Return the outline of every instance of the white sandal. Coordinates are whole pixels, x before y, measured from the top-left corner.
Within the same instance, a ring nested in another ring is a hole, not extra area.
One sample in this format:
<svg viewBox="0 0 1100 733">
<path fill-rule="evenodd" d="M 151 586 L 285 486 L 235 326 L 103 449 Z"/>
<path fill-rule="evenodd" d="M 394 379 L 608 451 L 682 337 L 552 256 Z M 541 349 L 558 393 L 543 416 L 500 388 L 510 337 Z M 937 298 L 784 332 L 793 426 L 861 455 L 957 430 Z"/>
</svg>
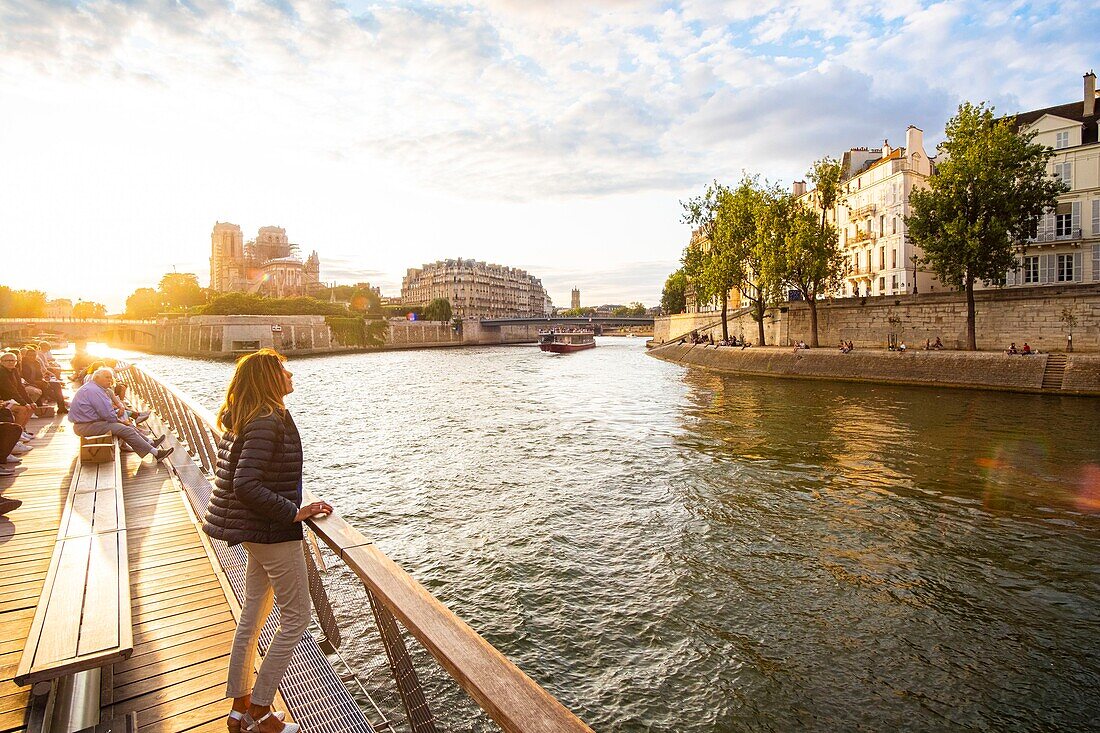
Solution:
<svg viewBox="0 0 1100 733">
<path fill-rule="evenodd" d="M 247 714 L 244 712 L 237 711 L 231 709 L 227 717 L 227 720 L 234 720 L 242 722 L 242 729 L 243 727 L 243 717 Z M 278 711 L 273 713 L 275 717 L 281 721 L 285 720 L 285 713 Z"/>
<path fill-rule="evenodd" d="M 260 723 L 269 718 L 274 717 L 281 721 L 285 718 L 281 712 L 271 711 L 257 720 L 252 718 L 247 712 L 243 714 L 242 721 L 242 730 L 247 732 L 258 731 Z M 299 725 L 295 723 L 284 723 L 280 733 L 299 733 L 300 729 Z"/>
</svg>

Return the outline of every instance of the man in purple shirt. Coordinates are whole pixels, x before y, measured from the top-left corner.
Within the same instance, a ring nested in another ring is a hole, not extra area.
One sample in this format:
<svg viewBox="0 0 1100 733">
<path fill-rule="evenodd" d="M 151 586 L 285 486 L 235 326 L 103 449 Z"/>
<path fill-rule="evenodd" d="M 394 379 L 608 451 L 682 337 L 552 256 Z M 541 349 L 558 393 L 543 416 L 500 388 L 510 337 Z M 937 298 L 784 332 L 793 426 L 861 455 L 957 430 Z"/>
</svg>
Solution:
<svg viewBox="0 0 1100 733">
<path fill-rule="evenodd" d="M 91 380 L 79 388 L 70 403 L 68 418 L 73 424 L 75 433 L 82 437 L 107 434 L 111 434 L 119 438 L 142 457 L 152 454 L 158 462 L 172 453 L 173 448 L 159 448 L 160 443 L 164 441 L 164 435 L 151 442 L 133 426 L 121 421 L 110 394 L 114 384 L 114 373 L 110 368 L 104 367 L 95 371 Z"/>
</svg>

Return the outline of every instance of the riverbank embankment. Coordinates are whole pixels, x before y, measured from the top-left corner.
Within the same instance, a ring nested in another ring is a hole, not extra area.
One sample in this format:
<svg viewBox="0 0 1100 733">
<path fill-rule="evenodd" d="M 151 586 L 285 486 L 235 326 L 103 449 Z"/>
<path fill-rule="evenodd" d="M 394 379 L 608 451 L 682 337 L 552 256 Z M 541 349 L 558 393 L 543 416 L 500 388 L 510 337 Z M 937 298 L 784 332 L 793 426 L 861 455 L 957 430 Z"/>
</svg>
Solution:
<svg viewBox="0 0 1100 733">
<path fill-rule="evenodd" d="M 737 348 L 671 343 L 649 350 L 649 355 L 668 361 L 728 373 L 792 378 L 871 382 L 899 385 L 920 385 L 1053 394 L 1100 396 L 1100 354 L 1040 354 L 1025 356 L 986 352 L 908 350 L 904 352 L 860 349 L 845 354 L 833 349 L 794 349 L 787 347 Z"/>
</svg>

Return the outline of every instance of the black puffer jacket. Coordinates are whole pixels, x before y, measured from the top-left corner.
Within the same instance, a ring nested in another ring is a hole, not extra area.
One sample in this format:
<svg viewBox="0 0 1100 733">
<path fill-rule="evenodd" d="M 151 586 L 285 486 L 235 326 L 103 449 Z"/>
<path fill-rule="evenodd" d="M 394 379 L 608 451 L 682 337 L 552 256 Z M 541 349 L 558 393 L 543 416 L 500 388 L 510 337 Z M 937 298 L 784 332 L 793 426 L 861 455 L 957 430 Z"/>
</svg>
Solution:
<svg viewBox="0 0 1100 733">
<path fill-rule="evenodd" d="M 299 433 L 289 412 L 256 418 L 245 426 L 239 435 L 226 431 L 219 443 L 213 493 L 206 512 L 203 529 L 209 536 L 226 541 L 230 545 L 245 542 L 269 544 L 303 539 L 302 523 L 293 521 L 300 507 L 303 452 Z"/>
</svg>

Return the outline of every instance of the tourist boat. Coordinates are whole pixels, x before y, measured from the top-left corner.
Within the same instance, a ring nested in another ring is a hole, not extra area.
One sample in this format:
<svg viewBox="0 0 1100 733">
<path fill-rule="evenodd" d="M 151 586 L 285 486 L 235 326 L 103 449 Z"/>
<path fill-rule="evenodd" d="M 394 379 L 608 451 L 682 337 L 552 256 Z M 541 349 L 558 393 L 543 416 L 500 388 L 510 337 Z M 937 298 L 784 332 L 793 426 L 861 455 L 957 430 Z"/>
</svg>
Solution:
<svg viewBox="0 0 1100 733">
<path fill-rule="evenodd" d="M 539 342 L 540 350 L 547 352 L 560 353 L 569 353 L 595 347 L 594 335 L 593 331 L 560 332 L 549 331 L 539 333 Z"/>
</svg>

